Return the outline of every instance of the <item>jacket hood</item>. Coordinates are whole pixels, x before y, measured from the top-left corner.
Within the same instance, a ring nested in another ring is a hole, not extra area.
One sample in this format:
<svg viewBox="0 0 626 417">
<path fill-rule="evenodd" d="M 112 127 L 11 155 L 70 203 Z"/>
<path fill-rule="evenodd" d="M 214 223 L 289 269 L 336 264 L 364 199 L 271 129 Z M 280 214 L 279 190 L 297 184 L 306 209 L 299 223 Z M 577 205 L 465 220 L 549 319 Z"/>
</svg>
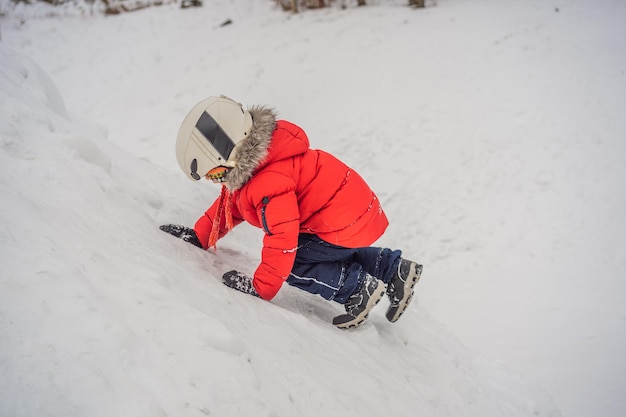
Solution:
<svg viewBox="0 0 626 417">
<path fill-rule="evenodd" d="M 268 151 L 272 136 L 276 126 L 277 114 L 273 109 L 262 106 L 254 106 L 248 109 L 252 117 L 253 121 L 249 136 L 238 143 L 235 149 L 235 167 L 228 173 L 226 185 L 231 192 L 239 189 L 250 179 L 257 168 L 268 157 Z"/>
</svg>

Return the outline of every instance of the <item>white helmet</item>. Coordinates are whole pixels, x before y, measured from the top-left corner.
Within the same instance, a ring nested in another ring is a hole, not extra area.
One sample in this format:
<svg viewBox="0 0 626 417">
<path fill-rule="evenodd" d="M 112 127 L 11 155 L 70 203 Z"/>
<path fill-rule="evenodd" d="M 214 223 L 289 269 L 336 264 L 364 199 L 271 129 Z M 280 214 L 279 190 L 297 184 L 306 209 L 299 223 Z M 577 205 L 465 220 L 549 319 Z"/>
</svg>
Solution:
<svg viewBox="0 0 626 417">
<path fill-rule="evenodd" d="M 210 97 L 195 105 L 185 118 L 179 130 L 176 143 L 176 150 L 177 160 L 181 168 L 190 179 L 196 181 L 200 179 L 211 169 L 219 165 L 234 166 L 235 149 L 236 145 L 249 135 L 252 125 L 252 118 L 249 112 L 245 110 L 241 104 L 225 96 Z"/>
</svg>

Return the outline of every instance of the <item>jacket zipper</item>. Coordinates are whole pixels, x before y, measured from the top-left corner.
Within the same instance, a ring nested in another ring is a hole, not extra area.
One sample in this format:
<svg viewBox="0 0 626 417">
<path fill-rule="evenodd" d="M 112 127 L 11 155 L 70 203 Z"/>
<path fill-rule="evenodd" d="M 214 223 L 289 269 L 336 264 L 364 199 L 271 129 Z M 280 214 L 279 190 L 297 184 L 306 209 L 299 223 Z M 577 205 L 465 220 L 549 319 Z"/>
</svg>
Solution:
<svg viewBox="0 0 626 417">
<path fill-rule="evenodd" d="M 262 225 L 264 230 L 266 234 L 270 236 L 273 235 L 270 231 L 267 222 L 266 216 L 266 212 L 267 204 L 270 202 L 269 197 L 265 196 L 262 200 L 263 206 L 261 210 Z"/>
</svg>

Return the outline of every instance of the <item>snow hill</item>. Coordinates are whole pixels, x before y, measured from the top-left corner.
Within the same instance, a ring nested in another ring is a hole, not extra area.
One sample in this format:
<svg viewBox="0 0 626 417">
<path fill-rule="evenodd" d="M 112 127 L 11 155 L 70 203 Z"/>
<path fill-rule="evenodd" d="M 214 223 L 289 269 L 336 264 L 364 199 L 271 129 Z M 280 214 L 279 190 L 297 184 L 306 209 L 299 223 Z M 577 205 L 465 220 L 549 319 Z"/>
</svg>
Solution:
<svg viewBox="0 0 626 417">
<path fill-rule="evenodd" d="M 459 412 L 465 415 L 559 415 L 548 397 L 471 353 L 421 309 L 415 307 L 400 326 L 391 326 L 379 314 L 361 331 L 339 331 L 328 323 L 339 310 L 323 301 L 288 290 L 272 304 L 234 292 L 220 283 L 220 271 L 233 266 L 253 271 L 256 254 L 248 248 L 257 236 L 248 231 L 222 245 L 217 254 L 205 253 L 164 235 L 155 227 L 162 218 L 181 218 L 197 197 L 179 192 L 177 177 L 131 155 L 107 141 L 97 129 L 71 122 L 54 82 L 33 62 L 25 56 L 1 47 L 3 110 L 2 157 L 2 338 L 1 416 L 127 416 L 214 415 L 227 416 L 410 415 L 444 415 Z"/>
<path fill-rule="evenodd" d="M 626 412 L 625 254 L 624 249 L 626 194 L 623 186 L 626 124 L 626 3 L 617 1 L 438 1 L 436 7 L 410 11 L 399 1 L 372 1 L 369 7 L 345 10 L 331 9 L 289 16 L 276 9 L 271 1 L 215 0 L 198 9 L 180 10 L 174 5 L 113 17 L 78 14 L 72 9 L 14 6 L 0 23 L 0 416 L 481 416 L 623 416 Z M 379 194 L 392 225 L 379 244 L 400 249 L 425 265 L 417 299 L 397 325 L 386 322 L 382 303 L 362 329 L 344 332 L 328 324 L 342 307 L 286 287 L 270 304 L 233 291 L 220 284 L 221 273 L 234 267 L 251 273 L 258 262 L 261 232 L 244 224 L 218 243 L 218 253 L 200 251 L 158 231 L 158 225 L 171 222 L 191 225 L 217 195 L 218 187 L 188 182 L 175 163 L 173 146 L 177 128 L 190 107 L 205 96 L 225 93 L 247 104 L 269 104 L 308 132 L 313 146 L 331 151 L 359 171 Z"/>
</svg>

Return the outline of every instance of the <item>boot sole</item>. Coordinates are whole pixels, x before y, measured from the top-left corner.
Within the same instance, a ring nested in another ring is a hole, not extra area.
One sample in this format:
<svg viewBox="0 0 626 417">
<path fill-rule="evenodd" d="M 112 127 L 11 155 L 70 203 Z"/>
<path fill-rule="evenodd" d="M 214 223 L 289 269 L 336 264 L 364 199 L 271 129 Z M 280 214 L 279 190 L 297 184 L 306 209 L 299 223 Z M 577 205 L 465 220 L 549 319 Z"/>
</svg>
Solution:
<svg viewBox="0 0 626 417">
<path fill-rule="evenodd" d="M 391 323 L 395 322 L 399 319 L 413 299 L 414 292 L 413 289 L 421 277 L 422 270 L 422 266 L 414 262 L 412 262 L 410 275 L 408 276 L 404 286 L 404 293 L 406 296 L 400 301 L 398 305 L 392 305 L 387 309 L 386 317 Z"/>
<path fill-rule="evenodd" d="M 343 329 L 359 328 L 368 317 L 369 313 L 380 301 L 385 294 L 386 290 L 386 286 L 380 281 L 376 289 L 369 299 L 365 310 L 356 316 L 348 314 L 343 314 L 335 317 L 332 323 L 337 327 Z"/>
</svg>

